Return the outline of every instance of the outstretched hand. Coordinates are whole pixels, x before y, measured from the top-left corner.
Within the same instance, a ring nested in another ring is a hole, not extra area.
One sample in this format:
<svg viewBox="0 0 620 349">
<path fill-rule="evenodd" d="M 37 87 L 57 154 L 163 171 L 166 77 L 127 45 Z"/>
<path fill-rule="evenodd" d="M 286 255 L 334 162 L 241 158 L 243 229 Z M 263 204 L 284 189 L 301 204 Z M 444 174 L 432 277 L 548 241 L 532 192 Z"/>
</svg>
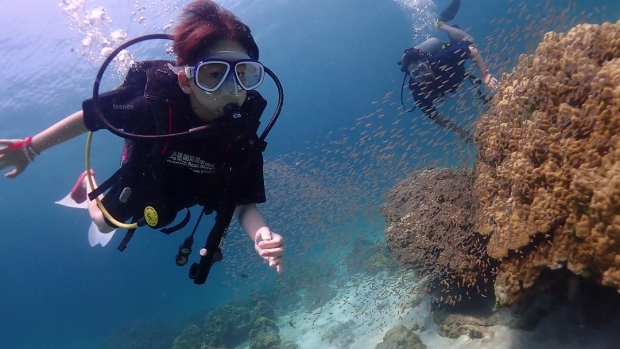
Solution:
<svg viewBox="0 0 620 349">
<path fill-rule="evenodd" d="M 283 265 L 282 261 L 283 249 L 283 238 L 278 234 L 273 232 L 267 227 L 261 227 L 256 233 L 254 241 L 255 241 L 255 250 L 264 260 L 268 262 L 270 268 L 275 268 L 279 275 L 282 271 Z"/>
<path fill-rule="evenodd" d="M 496 94 L 499 88 L 499 83 L 497 79 L 490 74 L 488 72 L 484 77 L 483 81 L 486 87 L 489 91 Z"/>
<path fill-rule="evenodd" d="M 13 167 L 13 170 L 5 174 L 5 178 L 14 178 L 21 174 L 30 162 L 24 151 L 21 150 L 24 140 L 16 139 L 6 140 L 8 139 L 0 139 L 0 172 L 8 168 Z"/>
</svg>

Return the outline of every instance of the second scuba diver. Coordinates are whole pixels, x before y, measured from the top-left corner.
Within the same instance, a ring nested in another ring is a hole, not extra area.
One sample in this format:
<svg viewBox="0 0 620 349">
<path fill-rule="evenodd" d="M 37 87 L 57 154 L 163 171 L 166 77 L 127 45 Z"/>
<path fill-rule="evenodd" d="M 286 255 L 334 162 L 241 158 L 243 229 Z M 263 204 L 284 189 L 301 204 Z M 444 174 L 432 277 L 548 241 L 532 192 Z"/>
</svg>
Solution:
<svg viewBox="0 0 620 349">
<path fill-rule="evenodd" d="M 471 36 L 456 26 L 451 26 L 444 23 L 453 19 L 460 6 L 460 0 L 454 0 L 440 15 L 435 23 L 435 27 L 446 32 L 450 39 L 450 43 L 443 43 L 438 39 L 433 37 L 405 51 L 401 59 L 398 63 L 405 74 L 405 79 L 409 76 L 409 88 L 412 92 L 415 103 L 411 111 L 418 107 L 431 119 L 437 124 L 454 132 L 466 142 L 471 143 L 473 139 L 470 133 L 458 126 L 453 122 L 441 116 L 434 107 L 434 103 L 442 99 L 446 94 L 455 92 L 466 77 L 475 85 L 481 83 L 479 79 L 465 72 L 465 62 L 469 57 L 475 63 L 482 75 L 482 81 L 491 93 L 496 93 L 499 86 L 497 81 L 489 72 L 479 52 L 475 47 L 474 40 Z M 491 98 L 483 94 L 476 88 L 477 92 L 482 100 L 487 103 Z"/>
<path fill-rule="evenodd" d="M 259 61 L 259 51 L 249 28 L 233 14 L 210 0 L 196 0 L 184 7 L 178 24 L 173 31 L 173 48 L 177 58 L 176 62 L 158 61 L 137 62 L 132 66 L 120 88 L 83 102 L 82 109 L 38 134 L 23 140 L 0 140 L 0 170 L 14 168 L 4 176 L 14 179 L 43 151 L 87 132 L 105 128 L 102 113 L 113 127 L 132 134 L 146 136 L 126 140 L 120 169 L 98 188 L 91 175 L 84 171 L 69 195 L 59 203 L 67 206 L 88 208 L 92 221 L 89 236 L 90 245 L 107 245 L 117 227 L 111 220 L 135 223 L 119 249 L 123 250 L 136 226 L 147 225 L 159 229 L 171 224 L 179 211 L 187 210 L 185 223 L 161 230 L 167 233 L 180 229 L 189 219 L 189 208 L 198 205 L 204 207 L 201 216 L 216 211 L 215 238 L 210 235 L 205 247 L 200 249 L 201 263 L 192 265 L 190 276 L 196 284 L 203 283 L 211 263 L 221 259 L 219 248 L 234 212 L 244 230 L 253 241 L 256 252 L 278 273 L 282 272 L 283 238 L 269 228 L 256 205 L 266 201 L 263 173 L 263 151 L 267 143 L 256 135 L 267 102 L 255 90 L 263 81 L 266 69 Z M 186 264 L 193 241 L 195 229 L 179 249 L 176 260 L 178 265 Z M 162 135 L 187 132 L 205 126 L 207 130 L 191 137 L 148 139 L 148 135 Z M 210 252 L 211 259 L 202 262 Z M 101 201 L 103 209 L 96 201 L 97 196 Z"/>
</svg>

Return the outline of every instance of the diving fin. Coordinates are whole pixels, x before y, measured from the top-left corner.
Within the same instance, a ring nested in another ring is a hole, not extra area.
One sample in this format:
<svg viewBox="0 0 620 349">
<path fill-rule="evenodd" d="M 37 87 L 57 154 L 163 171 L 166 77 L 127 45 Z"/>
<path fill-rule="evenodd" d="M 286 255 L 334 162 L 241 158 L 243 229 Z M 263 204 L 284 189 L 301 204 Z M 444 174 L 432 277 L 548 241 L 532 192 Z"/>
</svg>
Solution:
<svg viewBox="0 0 620 349">
<path fill-rule="evenodd" d="M 88 209 L 88 200 L 85 179 L 87 173 L 85 171 L 78 177 L 77 181 L 72 189 L 69 194 L 62 199 L 56 202 L 56 204 L 72 208 Z M 95 174 L 94 170 L 91 169 L 90 172 L 93 177 Z"/>
<path fill-rule="evenodd" d="M 67 207 L 73 208 L 88 209 L 88 201 L 84 201 L 81 203 L 77 203 L 71 196 L 71 192 L 64 197 L 64 198 L 60 200 L 55 202 L 56 204 L 61 205 Z"/>
<path fill-rule="evenodd" d="M 449 6 L 441 12 L 441 13 L 438 18 L 438 20 L 445 23 L 451 21 L 456 15 L 460 7 L 461 1 L 459 0 L 453 0 Z"/>
<path fill-rule="evenodd" d="M 116 230 L 114 230 L 108 233 L 101 233 L 95 223 L 91 222 L 88 233 L 88 238 L 90 246 L 94 247 L 99 244 L 103 247 L 105 247 L 113 237 Z"/>
</svg>

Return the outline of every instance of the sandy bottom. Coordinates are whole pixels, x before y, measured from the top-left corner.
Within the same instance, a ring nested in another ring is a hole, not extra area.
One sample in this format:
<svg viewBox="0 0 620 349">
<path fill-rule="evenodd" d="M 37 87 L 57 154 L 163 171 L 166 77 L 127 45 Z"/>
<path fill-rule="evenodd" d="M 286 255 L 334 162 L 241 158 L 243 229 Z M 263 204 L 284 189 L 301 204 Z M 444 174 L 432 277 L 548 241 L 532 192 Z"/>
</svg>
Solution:
<svg viewBox="0 0 620 349">
<path fill-rule="evenodd" d="M 386 332 L 397 325 L 403 325 L 411 330 L 414 326 L 422 329 L 414 331 L 429 349 L 482 349 L 486 348 L 509 349 L 551 348 L 572 349 L 620 349 L 620 330 L 613 330 L 618 326 L 610 326 L 603 329 L 595 328 L 582 328 L 571 321 L 570 315 L 559 312 L 550 315 L 541 322 L 535 331 L 522 331 L 499 325 L 487 328 L 491 334 L 481 339 L 470 339 L 467 335 L 452 339 L 443 337 L 438 334 L 438 326 L 434 323 L 430 309 L 430 299 L 422 294 L 413 274 L 400 272 L 396 274 L 384 272 L 371 277 L 354 277 L 338 288 L 338 295 L 319 308 L 312 311 L 301 309 L 280 317 L 278 323 L 282 342 L 289 341 L 297 343 L 301 349 L 374 349 L 377 344 L 381 343 Z M 248 343 L 236 349 L 249 349 Z"/>
</svg>

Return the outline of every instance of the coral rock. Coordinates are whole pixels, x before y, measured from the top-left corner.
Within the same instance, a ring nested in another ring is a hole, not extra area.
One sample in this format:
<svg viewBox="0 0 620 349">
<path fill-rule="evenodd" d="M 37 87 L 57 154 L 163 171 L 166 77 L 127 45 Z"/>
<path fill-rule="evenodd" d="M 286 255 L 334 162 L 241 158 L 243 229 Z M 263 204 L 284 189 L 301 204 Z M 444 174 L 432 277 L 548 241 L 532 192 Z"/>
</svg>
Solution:
<svg viewBox="0 0 620 349">
<path fill-rule="evenodd" d="M 384 335 L 383 342 L 378 344 L 374 349 L 425 349 L 428 347 L 422 343 L 420 339 L 416 334 L 409 330 L 404 326 L 400 325 L 395 327 L 390 330 Z"/>
</svg>

